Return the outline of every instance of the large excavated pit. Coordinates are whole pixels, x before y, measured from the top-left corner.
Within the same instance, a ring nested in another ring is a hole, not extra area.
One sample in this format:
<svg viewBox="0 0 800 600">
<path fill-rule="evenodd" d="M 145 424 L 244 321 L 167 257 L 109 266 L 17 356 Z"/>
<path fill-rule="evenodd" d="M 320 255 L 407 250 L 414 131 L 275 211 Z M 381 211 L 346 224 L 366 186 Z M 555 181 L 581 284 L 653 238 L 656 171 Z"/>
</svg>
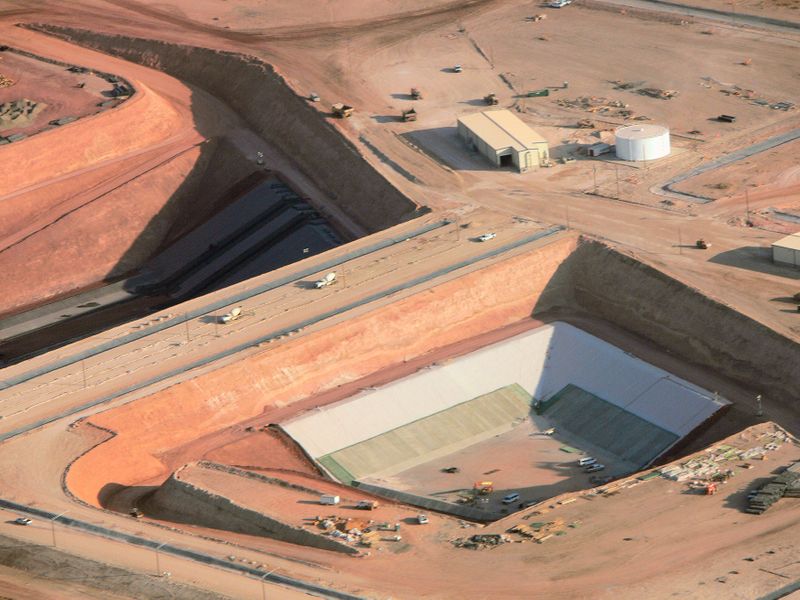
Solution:
<svg viewBox="0 0 800 600">
<path fill-rule="evenodd" d="M 209 114 L 193 114 L 194 128 L 208 139 L 103 195 L 44 225 L 47 235 L 37 235 L 37 230 L 1 249 L 0 260 L 9 274 L 0 313 L 11 314 L 0 323 L 5 333 L 0 343 L 0 356 L 9 363 L 123 321 L 232 284 L 310 256 L 366 234 L 376 232 L 427 212 L 380 175 L 348 140 L 285 81 L 269 64 L 250 56 L 195 47 L 46 26 L 30 27 L 165 73 L 207 94 L 206 104 L 222 101 L 230 111 L 228 131 L 208 124 Z M 176 114 L 165 99 L 143 86 L 124 109 L 100 116 L 112 127 L 122 128 L 113 151 L 122 153 L 143 140 L 172 133 Z M 80 121 L 65 129 L 26 141 L 39 160 L 52 160 L 55 174 L 77 168 L 59 148 L 75 126 L 79 136 L 87 135 Z M 52 210 L 53 198 L 33 199 L 24 194 L 17 199 L 17 212 L 27 216 L 26 223 Z M 62 256 L 73 257 L 62 269 L 48 268 L 54 244 Z M 7 184 L 22 187 L 37 183 L 25 179 L 29 169 L 19 169 Z M 136 137 L 125 132 L 134 125 L 150 135 Z M 130 204 L 127 199 L 144 195 L 147 200 Z"/>
<path fill-rule="evenodd" d="M 574 353 L 585 366 L 600 347 L 609 343 L 619 349 L 606 351 L 633 359 L 652 381 L 602 389 L 584 377 L 557 381 L 552 390 L 530 390 L 535 399 L 548 400 L 558 393 L 569 395 L 543 413 L 565 405 L 568 409 L 557 427 L 569 433 L 570 412 L 580 411 L 587 393 L 596 396 L 592 407 L 629 395 L 628 411 L 639 419 L 625 421 L 653 432 L 653 450 L 646 459 L 634 455 L 619 472 L 630 472 L 653 459 L 668 460 L 734 433 L 756 422 L 754 394 L 761 393 L 767 408 L 765 416 L 796 433 L 800 414 L 795 399 L 800 391 L 793 367 L 800 362 L 800 351 L 790 340 L 632 257 L 600 243 L 566 233 L 542 247 L 464 275 L 326 329 L 290 341 L 132 403 L 92 416 L 88 422 L 108 432 L 108 438 L 76 460 L 65 475 L 65 485 L 75 496 L 92 505 L 122 510 L 153 490 L 187 462 L 206 458 L 224 447 L 225 460 L 235 465 L 279 469 L 282 461 L 297 465 L 297 449 L 287 442 L 264 453 L 257 450 L 263 427 L 348 398 L 360 389 L 384 386 L 438 363 L 442 371 L 477 350 L 540 328 L 545 321 L 571 339 L 584 336 L 574 325 L 596 338 L 581 352 L 568 342 L 559 352 Z M 512 419 L 528 399 L 511 389 L 503 396 Z M 494 451 L 499 460 L 515 447 L 513 436 L 502 445 L 484 447 L 484 465 Z M 691 406 L 692 419 L 685 419 L 668 404 L 675 400 Z M 464 400 L 482 393 L 490 399 L 499 382 L 491 382 L 490 389 L 464 391 Z M 393 410 L 402 415 L 409 400 L 401 394 L 392 398 Z M 732 404 L 715 419 L 709 419 L 726 400 Z M 556 449 L 560 462 L 578 460 Z M 157 492 L 161 503 L 168 488 Z M 480 352 L 469 359 L 480 364 Z M 400 502 L 410 502 L 406 496 L 394 496 Z M 547 362 L 547 345 L 540 358 Z M 635 369 L 622 376 L 637 377 Z M 568 389 L 575 382 L 581 390 Z"/>
</svg>

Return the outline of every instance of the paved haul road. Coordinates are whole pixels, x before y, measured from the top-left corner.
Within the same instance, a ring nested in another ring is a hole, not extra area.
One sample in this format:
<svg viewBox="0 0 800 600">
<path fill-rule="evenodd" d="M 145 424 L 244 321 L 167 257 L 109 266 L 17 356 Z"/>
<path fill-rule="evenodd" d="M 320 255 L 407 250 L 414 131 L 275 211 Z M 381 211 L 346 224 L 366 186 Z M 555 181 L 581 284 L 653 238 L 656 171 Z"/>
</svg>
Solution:
<svg viewBox="0 0 800 600">
<path fill-rule="evenodd" d="M 186 372 L 232 356 L 266 342 L 275 341 L 338 315 L 393 297 L 416 286 L 529 244 L 559 231 L 558 227 L 545 230 L 518 226 L 508 228 L 500 235 L 503 243 L 483 244 L 457 239 L 458 230 L 452 227 L 442 228 L 348 262 L 340 272 L 339 283 L 320 290 L 313 288 L 313 279 L 295 282 L 294 287 L 275 287 L 252 297 L 244 303 L 245 317 L 227 325 L 219 325 L 216 312 L 208 312 L 188 321 L 167 313 L 145 324 L 132 324 L 132 330 L 118 329 L 115 334 L 119 339 L 29 372 L 20 372 L 21 364 L 4 369 L 6 388 L 0 392 L 0 412 L 3 416 L 1 439 L 6 439 L 64 416 L 176 377 L 189 376 Z M 145 332 L 137 336 L 134 330 L 143 328 Z M 159 321 L 166 321 L 168 326 L 159 326 Z"/>
<path fill-rule="evenodd" d="M 602 0 L 603 3 L 644 9 L 668 13 L 698 17 L 704 19 L 723 22 L 730 25 L 749 26 L 760 28 L 765 28 L 786 33 L 797 33 L 800 29 L 799 23 L 767 17 L 689 6 L 684 4 L 662 0 Z"/>
</svg>

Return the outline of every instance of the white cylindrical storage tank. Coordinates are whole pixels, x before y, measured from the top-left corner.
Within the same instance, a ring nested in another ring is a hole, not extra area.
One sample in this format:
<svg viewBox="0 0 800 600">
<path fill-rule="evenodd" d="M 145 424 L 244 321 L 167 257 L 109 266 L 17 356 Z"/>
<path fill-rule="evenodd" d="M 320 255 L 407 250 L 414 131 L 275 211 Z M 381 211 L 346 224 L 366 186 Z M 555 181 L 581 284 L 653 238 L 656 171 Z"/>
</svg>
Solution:
<svg viewBox="0 0 800 600">
<path fill-rule="evenodd" d="M 628 161 L 642 161 L 658 159 L 670 154 L 670 140 L 669 129 L 663 126 L 648 124 L 623 126 L 616 130 L 616 154 L 618 158 Z"/>
</svg>

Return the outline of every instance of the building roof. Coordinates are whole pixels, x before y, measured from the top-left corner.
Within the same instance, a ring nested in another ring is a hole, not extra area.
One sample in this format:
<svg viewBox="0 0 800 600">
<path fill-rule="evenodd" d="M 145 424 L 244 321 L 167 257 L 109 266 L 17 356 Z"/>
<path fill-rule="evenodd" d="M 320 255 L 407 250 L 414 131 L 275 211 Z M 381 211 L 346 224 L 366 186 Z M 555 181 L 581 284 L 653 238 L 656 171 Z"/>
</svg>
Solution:
<svg viewBox="0 0 800 600">
<path fill-rule="evenodd" d="M 615 136 L 619 138 L 630 139 L 647 139 L 654 138 L 669 134 L 669 129 L 660 125 L 650 124 L 638 124 L 619 127 L 615 132 Z"/>
<path fill-rule="evenodd" d="M 461 123 L 493 149 L 497 151 L 511 147 L 518 151 L 535 148 L 536 144 L 546 143 L 545 139 L 533 130 L 508 110 L 496 110 L 471 114 L 457 119 Z"/>
<path fill-rule="evenodd" d="M 787 236 L 773 243 L 772 246 L 800 251 L 800 232 Z"/>
</svg>

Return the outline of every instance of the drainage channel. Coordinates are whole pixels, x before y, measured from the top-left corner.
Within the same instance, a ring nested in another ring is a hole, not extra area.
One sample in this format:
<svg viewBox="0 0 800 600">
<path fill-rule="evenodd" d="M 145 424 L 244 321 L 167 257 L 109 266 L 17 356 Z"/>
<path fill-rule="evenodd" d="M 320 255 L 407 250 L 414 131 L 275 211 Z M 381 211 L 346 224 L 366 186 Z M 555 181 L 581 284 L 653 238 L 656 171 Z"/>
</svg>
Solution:
<svg viewBox="0 0 800 600">
<path fill-rule="evenodd" d="M 286 586 L 326 598 L 346 600 L 362 600 L 361 597 L 323 587 L 297 579 L 223 560 L 204 553 L 167 544 L 161 544 L 143 537 L 124 533 L 47 511 L 0 499 L 0 507 L 67 526 L 71 528 L 112 540 L 119 541 L 136 546 L 157 550 L 161 553 L 191 560 L 195 562 L 244 574 L 266 581 Z"/>
</svg>

